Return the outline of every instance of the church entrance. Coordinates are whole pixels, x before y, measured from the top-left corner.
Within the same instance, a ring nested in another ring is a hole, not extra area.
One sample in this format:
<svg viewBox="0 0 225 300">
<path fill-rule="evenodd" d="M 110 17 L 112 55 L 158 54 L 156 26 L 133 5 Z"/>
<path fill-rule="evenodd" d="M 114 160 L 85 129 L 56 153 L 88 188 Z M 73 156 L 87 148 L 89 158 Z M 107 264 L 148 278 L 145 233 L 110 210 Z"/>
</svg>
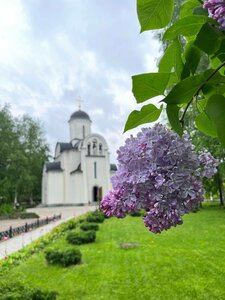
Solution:
<svg viewBox="0 0 225 300">
<path fill-rule="evenodd" d="M 97 202 L 102 200 L 102 187 L 94 186 L 93 189 L 93 202 Z"/>
</svg>

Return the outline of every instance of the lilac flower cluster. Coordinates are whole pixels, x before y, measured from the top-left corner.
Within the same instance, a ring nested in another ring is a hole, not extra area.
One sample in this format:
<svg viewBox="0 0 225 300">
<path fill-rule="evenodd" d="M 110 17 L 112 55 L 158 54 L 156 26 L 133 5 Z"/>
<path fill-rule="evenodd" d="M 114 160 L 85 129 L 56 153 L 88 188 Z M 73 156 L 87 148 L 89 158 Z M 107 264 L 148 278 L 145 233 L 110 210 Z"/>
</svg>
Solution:
<svg viewBox="0 0 225 300">
<path fill-rule="evenodd" d="M 152 128 L 146 128 L 137 134 L 137 138 L 132 136 L 126 140 L 125 145 L 118 150 L 118 169 L 116 173 L 112 178 L 112 182 L 113 190 L 109 194 L 105 196 L 100 205 L 101 210 L 108 216 L 115 216 L 122 218 L 136 210 L 145 209 L 146 213 L 143 219 L 145 225 L 152 233 L 158 233 L 171 227 L 182 223 L 182 216 L 190 211 L 203 200 L 202 176 L 210 177 L 216 172 L 216 168 L 218 164 L 217 160 L 212 157 L 210 153 L 202 153 L 198 156 L 194 151 L 194 147 L 186 134 L 181 138 L 175 133 L 167 129 L 163 125 L 157 124 Z"/>
<path fill-rule="evenodd" d="M 225 0 L 208 0 L 204 2 L 203 7 L 203 8 L 208 9 L 209 16 L 216 20 L 220 25 L 220 28 L 224 30 L 225 30 Z"/>
</svg>

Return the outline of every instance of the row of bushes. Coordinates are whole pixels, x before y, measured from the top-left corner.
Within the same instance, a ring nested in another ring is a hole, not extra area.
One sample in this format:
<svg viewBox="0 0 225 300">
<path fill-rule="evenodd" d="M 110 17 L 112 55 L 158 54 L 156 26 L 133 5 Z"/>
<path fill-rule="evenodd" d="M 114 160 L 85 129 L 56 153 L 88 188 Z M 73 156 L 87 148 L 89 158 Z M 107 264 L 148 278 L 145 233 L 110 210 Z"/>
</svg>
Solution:
<svg viewBox="0 0 225 300">
<path fill-rule="evenodd" d="M 96 238 L 96 232 L 99 228 L 98 224 L 92 222 L 97 222 L 102 223 L 105 219 L 103 213 L 96 211 L 88 214 L 85 219 L 80 219 L 78 223 L 71 223 L 66 225 L 69 230 L 67 234 L 66 239 L 68 243 L 74 245 L 78 245 L 90 243 L 95 242 Z M 69 248 L 62 251 L 58 249 L 50 248 L 45 251 L 45 255 L 46 261 L 50 264 L 56 264 L 61 265 L 65 267 L 78 264 L 81 262 L 81 253 L 78 249 Z M 80 231 L 76 230 L 77 225 L 80 225 Z"/>
<path fill-rule="evenodd" d="M 71 220 L 56 227 L 48 234 L 16 253 L 11 255 L 3 261 L 0 261 L 0 270 L 1 278 L 5 278 L 3 272 L 10 270 L 11 267 L 17 265 L 28 258 L 33 254 L 38 252 L 61 237 L 66 236 L 66 240 L 73 245 L 77 245 L 94 242 L 96 238 L 96 232 L 99 228 L 98 223 L 102 223 L 104 220 L 104 215 L 99 212 L 92 212 L 84 216 Z M 0 290 L 1 300 L 56 300 L 58 293 L 54 291 L 43 291 L 39 289 L 32 289 L 17 282 L 3 284 L 1 281 L 0 286 Z M 65 267 L 81 263 L 82 255 L 79 249 L 67 248 L 63 250 L 51 248 L 45 250 L 45 257 L 48 264 L 56 264 Z M 79 228 L 79 231 L 75 231 Z"/>
<path fill-rule="evenodd" d="M 62 251 L 55 249 L 47 249 L 45 252 L 45 257 L 46 259 L 49 264 L 57 264 L 67 267 L 71 265 L 75 265 L 80 263 L 81 261 L 81 252 L 77 249 L 70 248 L 72 249 L 67 249 L 63 251 Z"/>
<path fill-rule="evenodd" d="M 1 280 L 0 285 L 0 299 L 3 300 L 53 300 L 57 299 L 58 292 L 54 291 L 49 291 L 38 289 L 33 289 L 28 287 L 20 281 L 16 280 L 9 282 L 5 280 Z"/>
<path fill-rule="evenodd" d="M 10 255 L 3 260 L 0 260 L 0 275 L 5 272 L 9 271 L 11 267 L 18 265 L 22 262 L 26 260 L 32 255 L 42 250 L 47 246 L 66 234 L 69 230 L 74 229 L 75 229 L 78 224 L 84 219 L 84 215 L 75 219 L 72 219 L 55 227 L 51 232 L 40 238 L 39 239 L 34 241 L 29 245 L 25 247 L 17 252 Z"/>
</svg>

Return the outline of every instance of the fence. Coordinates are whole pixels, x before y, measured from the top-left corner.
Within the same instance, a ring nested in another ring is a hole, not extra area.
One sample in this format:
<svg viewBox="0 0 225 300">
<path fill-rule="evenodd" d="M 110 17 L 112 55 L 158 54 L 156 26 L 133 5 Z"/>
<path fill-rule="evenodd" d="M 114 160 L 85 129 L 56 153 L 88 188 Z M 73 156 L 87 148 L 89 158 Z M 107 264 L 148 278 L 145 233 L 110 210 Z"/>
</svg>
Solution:
<svg viewBox="0 0 225 300">
<path fill-rule="evenodd" d="M 25 223 L 25 225 L 13 228 L 10 226 L 9 230 L 4 231 L 0 232 L 0 241 L 11 238 L 20 234 L 25 233 L 37 228 L 55 221 L 61 219 L 61 214 L 59 215 L 55 215 L 51 217 L 47 217 L 44 219 L 37 219 L 37 221 L 32 223 Z"/>
</svg>

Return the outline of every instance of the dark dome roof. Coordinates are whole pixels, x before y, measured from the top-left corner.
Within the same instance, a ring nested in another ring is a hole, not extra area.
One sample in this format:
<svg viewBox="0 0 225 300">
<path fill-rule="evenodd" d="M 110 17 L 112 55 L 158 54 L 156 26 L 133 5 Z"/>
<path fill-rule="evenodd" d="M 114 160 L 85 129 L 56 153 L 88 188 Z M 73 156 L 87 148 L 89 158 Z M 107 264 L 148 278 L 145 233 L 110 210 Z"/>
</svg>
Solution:
<svg viewBox="0 0 225 300">
<path fill-rule="evenodd" d="M 86 112 L 79 110 L 75 112 L 71 115 L 70 120 L 75 119 L 86 119 L 90 121 L 91 121 L 91 120 L 89 116 Z"/>
</svg>

